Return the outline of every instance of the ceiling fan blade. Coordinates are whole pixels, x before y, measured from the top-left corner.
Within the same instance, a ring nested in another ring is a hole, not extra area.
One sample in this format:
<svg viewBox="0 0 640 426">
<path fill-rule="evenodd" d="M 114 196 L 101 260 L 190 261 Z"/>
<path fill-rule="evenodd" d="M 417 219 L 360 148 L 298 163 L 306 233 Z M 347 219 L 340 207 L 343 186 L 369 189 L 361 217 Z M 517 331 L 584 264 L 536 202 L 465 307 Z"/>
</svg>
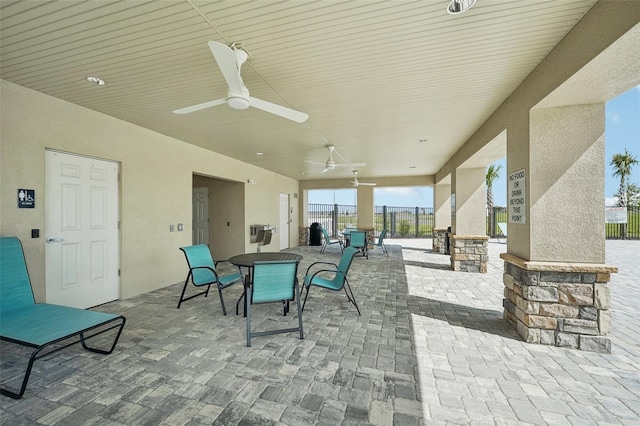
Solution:
<svg viewBox="0 0 640 426">
<path fill-rule="evenodd" d="M 296 122 L 301 123 L 308 119 L 308 114 L 266 101 L 252 97 L 249 97 L 250 103 L 251 106 Z"/>
<path fill-rule="evenodd" d="M 339 167 L 352 167 L 350 168 L 359 167 L 365 167 L 366 165 L 366 163 L 337 163 L 336 166 Z"/>
<path fill-rule="evenodd" d="M 209 41 L 208 45 L 230 90 L 234 92 L 241 93 L 247 90 L 240 76 L 240 68 L 236 60 L 236 57 L 233 50 L 229 47 L 221 43 L 214 41 Z"/>
<path fill-rule="evenodd" d="M 325 173 L 330 170 L 329 168 L 325 168 L 319 173 Z"/>
<path fill-rule="evenodd" d="M 324 166 L 326 164 L 323 162 L 319 162 L 307 160 L 304 161 L 311 164 L 322 165 Z"/>
<path fill-rule="evenodd" d="M 198 111 L 204 109 L 219 105 L 226 104 L 228 100 L 224 99 L 220 99 L 211 101 L 191 106 L 172 111 L 177 114 L 186 114 Z"/>
<path fill-rule="evenodd" d="M 374 183 L 367 183 L 359 182 L 358 185 L 365 186 L 375 186 L 378 184 Z"/>
</svg>

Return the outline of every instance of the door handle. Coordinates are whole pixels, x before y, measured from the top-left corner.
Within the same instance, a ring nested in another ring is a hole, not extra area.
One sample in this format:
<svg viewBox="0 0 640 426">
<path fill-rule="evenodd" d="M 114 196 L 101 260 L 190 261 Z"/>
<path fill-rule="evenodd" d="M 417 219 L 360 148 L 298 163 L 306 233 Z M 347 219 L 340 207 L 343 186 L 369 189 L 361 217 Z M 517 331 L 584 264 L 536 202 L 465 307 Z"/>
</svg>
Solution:
<svg viewBox="0 0 640 426">
<path fill-rule="evenodd" d="M 58 242 L 62 242 L 63 240 L 63 238 L 57 237 L 47 237 L 45 241 L 48 243 Z"/>
</svg>

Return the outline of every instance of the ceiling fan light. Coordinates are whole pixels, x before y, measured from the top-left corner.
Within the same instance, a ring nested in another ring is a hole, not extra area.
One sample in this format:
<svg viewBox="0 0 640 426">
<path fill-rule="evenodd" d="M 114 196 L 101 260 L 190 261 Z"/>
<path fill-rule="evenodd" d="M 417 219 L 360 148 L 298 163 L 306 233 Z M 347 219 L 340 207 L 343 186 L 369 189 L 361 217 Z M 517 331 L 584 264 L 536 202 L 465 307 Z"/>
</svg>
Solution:
<svg viewBox="0 0 640 426">
<path fill-rule="evenodd" d="M 463 13 L 469 9 L 475 4 L 476 0 L 451 0 L 451 3 L 448 5 L 447 10 L 448 13 L 453 15 Z"/>
<path fill-rule="evenodd" d="M 229 97 L 227 101 L 228 105 L 232 108 L 237 109 L 247 109 L 250 105 L 249 100 L 239 97 Z"/>
</svg>

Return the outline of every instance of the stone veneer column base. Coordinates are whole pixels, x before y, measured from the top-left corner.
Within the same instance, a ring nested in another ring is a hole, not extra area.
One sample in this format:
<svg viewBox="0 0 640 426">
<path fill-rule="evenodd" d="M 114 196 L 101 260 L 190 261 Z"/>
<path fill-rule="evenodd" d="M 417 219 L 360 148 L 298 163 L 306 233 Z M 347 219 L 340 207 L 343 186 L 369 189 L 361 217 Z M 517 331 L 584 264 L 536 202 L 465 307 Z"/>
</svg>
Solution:
<svg viewBox="0 0 640 426">
<path fill-rule="evenodd" d="M 299 238 L 298 243 L 300 246 L 304 246 L 309 245 L 310 239 L 310 228 L 306 227 L 299 226 Z"/>
<path fill-rule="evenodd" d="M 446 252 L 445 248 L 447 229 L 437 229 L 433 228 L 433 236 L 432 251 L 438 253 L 444 254 Z"/>
<path fill-rule="evenodd" d="M 499 256 L 505 261 L 505 270 L 503 280 L 505 286 L 503 303 L 504 317 L 517 331 L 526 342 L 605 353 L 611 353 L 611 342 L 607 335 L 611 330 L 610 296 L 609 282 L 611 273 L 616 273 L 618 268 L 601 264 L 594 264 L 528 261 L 507 253 L 503 253 Z"/>
<path fill-rule="evenodd" d="M 450 249 L 451 269 L 455 271 L 468 272 L 476 272 L 487 273 L 488 251 L 488 236 L 471 236 L 450 234 Z"/>
</svg>

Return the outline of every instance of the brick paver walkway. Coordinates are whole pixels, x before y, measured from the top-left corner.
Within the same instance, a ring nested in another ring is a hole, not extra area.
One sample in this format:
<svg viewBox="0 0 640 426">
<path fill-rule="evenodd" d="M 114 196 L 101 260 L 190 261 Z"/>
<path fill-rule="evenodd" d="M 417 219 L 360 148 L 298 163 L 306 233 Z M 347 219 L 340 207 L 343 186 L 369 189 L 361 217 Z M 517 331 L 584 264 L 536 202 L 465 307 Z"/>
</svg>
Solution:
<svg viewBox="0 0 640 426">
<path fill-rule="evenodd" d="M 138 297 L 105 305 L 102 309 L 124 314 L 129 319 L 117 350 L 110 356 L 95 355 L 74 347 L 37 362 L 24 398 L 18 401 L 0 396 L 0 418 L 3 424 L 85 425 L 202 424 L 229 425 L 361 425 L 534 424 L 569 425 L 640 424 L 640 258 L 640 242 L 607 241 L 607 262 L 621 269 L 611 280 L 613 313 L 612 354 L 601 354 L 524 343 L 502 319 L 502 262 L 497 255 L 507 247 L 490 240 L 490 264 L 486 275 L 448 271 L 448 256 L 431 253 L 431 240 L 388 240 L 389 258 L 374 250 L 369 260 L 356 257 L 349 276 L 363 315 L 359 316 L 344 294 L 313 289 L 304 314 L 305 340 L 299 340 L 294 333 L 254 338 L 251 349 L 245 346 L 245 321 L 230 308 L 241 292 L 237 287 L 225 292 L 230 315 L 223 317 L 216 293 L 186 302 L 179 310 L 175 308 L 181 283 Z M 294 314 L 282 318 L 280 305 L 257 305 L 253 311 L 257 329 L 297 322 Z M 318 247 L 300 247 L 291 250 L 304 255 L 300 277 L 313 260 L 339 260 L 339 248 L 333 246 L 320 256 Z M 2 381 L 11 380 L 17 361 L 15 347 L 2 343 Z"/>
</svg>

